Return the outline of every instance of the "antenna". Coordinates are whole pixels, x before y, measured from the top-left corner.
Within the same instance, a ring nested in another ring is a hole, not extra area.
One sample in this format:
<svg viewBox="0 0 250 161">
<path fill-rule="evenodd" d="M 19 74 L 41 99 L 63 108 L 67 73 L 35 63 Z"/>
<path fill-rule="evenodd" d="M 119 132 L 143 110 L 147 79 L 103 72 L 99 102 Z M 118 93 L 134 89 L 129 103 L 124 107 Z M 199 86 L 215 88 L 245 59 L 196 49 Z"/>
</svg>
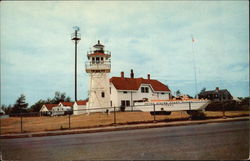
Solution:
<svg viewBox="0 0 250 161">
<path fill-rule="evenodd" d="M 196 68 L 195 54 L 194 49 L 194 43 L 195 41 L 192 34 L 191 33 L 192 45 L 193 61 L 194 69 L 195 83 L 195 97 L 197 98 L 198 97 L 197 88 L 197 83 Z"/>
<path fill-rule="evenodd" d="M 72 42 L 73 40 L 75 44 L 75 101 L 77 101 L 77 43 L 81 40 L 80 35 L 81 37 L 80 33 L 77 33 L 81 30 L 80 29 L 78 26 L 74 26 L 73 28 L 75 31 L 76 32 L 72 33 L 71 38 Z"/>
<path fill-rule="evenodd" d="M 73 29 L 75 29 L 77 31 L 81 30 L 80 29 L 78 26 L 74 26 Z"/>
</svg>

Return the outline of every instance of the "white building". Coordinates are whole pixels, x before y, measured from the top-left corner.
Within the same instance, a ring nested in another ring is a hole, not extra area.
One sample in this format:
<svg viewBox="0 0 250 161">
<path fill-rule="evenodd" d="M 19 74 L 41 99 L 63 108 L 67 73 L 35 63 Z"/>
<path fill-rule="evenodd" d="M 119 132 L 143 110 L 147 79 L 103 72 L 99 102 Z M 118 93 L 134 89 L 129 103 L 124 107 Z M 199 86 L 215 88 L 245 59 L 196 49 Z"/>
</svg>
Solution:
<svg viewBox="0 0 250 161">
<path fill-rule="evenodd" d="M 139 102 L 149 100 L 147 101 L 154 100 L 166 100 L 170 99 L 171 95 L 171 92 L 168 87 L 159 81 L 157 80 L 151 79 L 149 74 L 148 73 L 147 79 L 141 78 L 134 78 L 134 74 L 132 69 L 129 77 L 124 77 L 124 72 L 121 72 L 121 77 L 112 77 L 110 80 L 111 105 L 112 106 L 118 107 L 122 107 L 133 106 L 135 102 Z"/>
<path fill-rule="evenodd" d="M 68 114 L 72 114 L 73 106 L 74 102 L 60 102 L 57 106 L 53 107 L 51 111 L 53 113 L 51 114 L 52 116 L 63 115 Z"/>
<path fill-rule="evenodd" d="M 86 105 L 89 112 L 106 111 L 105 109 L 98 109 L 98 108 L 121 107 L 133 106 L 135 102 L 149 100 L 166 100 L 170 99 L 171 92 L 167 86 L 157 80 L 150 79 L 150 74 L 147 79 L 141 78 L 134 78 L 133 70 L 131 70 L 130 78 L 124 78 L 124 72 L 121 73 L 121 77 L 112 77 L 110 80 L 108 75 L 111 70 L 111 62 L 110 58 L 111 56 L 110 52 L 104 50 L 104 45 L 100 44 L 99 40 L 98 43 L 93 46 L 94 50 L 87 53 L 88 60 L 85 65 L 86 72 L 89 74 L 89 100 Z M 113 111 L 110 108 L 109 111 Z"/>
<path fill-rule="evenodd" d="M 52 108 L 58 105 L 59 104 L 44 104 L 41 108 L 39 112 L 42 114 L 40 115 L 50 115 L 51 113 Z"/>
<path fill-rule="evenodd" d="M 42 114 L 40 115 L 62 115 L 68 112 L 69 113 L 73 110 L 73 106 L 74 102 L 61 102 L 58 104 L 44 104 L 41 108 L 39 112 Z"/>
<path fill-rule="evenodd" d="M 78 100 L 80 101 L 75 101 L 73 105 L 73 114 L 76 115 L 85 114 L 89 112 L 85 109 L 87 109 L 86 103 L 87 105 L 87 100 Z"/>
</svg>

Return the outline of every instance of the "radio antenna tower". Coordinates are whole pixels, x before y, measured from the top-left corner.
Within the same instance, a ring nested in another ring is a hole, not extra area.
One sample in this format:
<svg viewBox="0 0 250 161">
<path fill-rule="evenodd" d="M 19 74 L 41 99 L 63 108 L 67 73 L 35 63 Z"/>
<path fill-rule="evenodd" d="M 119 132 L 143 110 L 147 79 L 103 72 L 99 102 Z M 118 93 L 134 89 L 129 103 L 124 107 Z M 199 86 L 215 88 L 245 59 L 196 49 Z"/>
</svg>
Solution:
<svg viewBox="0 0 250 161">
<path fill-rule="evenodd" d="M 81 40 L 80 36 L 81 36 L 79 32 L 80 30 L 80 28 L 76 26 L 75 26 L 72 28 L 76 31 L 73 33 L 72 32 L 71 38 L 72 42 L 73 40 L 75 44 L 75 101 L 77 101 L 77 43 Z"/>
</svg>

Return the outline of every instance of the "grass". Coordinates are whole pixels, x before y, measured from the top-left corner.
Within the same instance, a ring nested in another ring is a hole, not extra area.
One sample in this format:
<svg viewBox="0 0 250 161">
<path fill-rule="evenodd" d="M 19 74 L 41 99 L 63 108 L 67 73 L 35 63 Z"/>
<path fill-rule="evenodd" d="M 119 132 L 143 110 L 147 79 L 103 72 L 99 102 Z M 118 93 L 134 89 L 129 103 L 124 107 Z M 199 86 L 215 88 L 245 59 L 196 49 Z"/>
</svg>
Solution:
<svg viewBox="0 0 250 161">
<path fill-rule="evenodd" d="M 69 116 L 63 116 L 51 117 L 44 116 L 40 117 L 22 117 L 23 125 L 23 132 L 35 132 L 57 130 L 63 130 L 69 128 Z M 98 127 L 112 125 L 114 124 L 114 114 L 112 113 L 108 115 L 105 113 L 93 113 L 89 115 L 74 115 L 70 116 L 70 123 L 71 129 L 83 128 Z M 154 122 L 154 117 L 148 112 L 116 112 L 116 124 L 126 124 L 141 123 Z M 9 118 L 1 119 L 1 134 L 17 133 L 21 133 L 21 121 L 20 117 L 11 117 Z M 172 112 L 171 115 L 156 115 L 156 121 L 169 121 L 184 120 L 188 120 L 190 116 L 186 112 Z M 226 111 L 224 116 L 228 117 L 249 116 L 250 112 L 248 111 Z M 223 113 L 220 111 L 205 111 L 206 118 L 219 118 L 223 117 Z"/>
</svg>

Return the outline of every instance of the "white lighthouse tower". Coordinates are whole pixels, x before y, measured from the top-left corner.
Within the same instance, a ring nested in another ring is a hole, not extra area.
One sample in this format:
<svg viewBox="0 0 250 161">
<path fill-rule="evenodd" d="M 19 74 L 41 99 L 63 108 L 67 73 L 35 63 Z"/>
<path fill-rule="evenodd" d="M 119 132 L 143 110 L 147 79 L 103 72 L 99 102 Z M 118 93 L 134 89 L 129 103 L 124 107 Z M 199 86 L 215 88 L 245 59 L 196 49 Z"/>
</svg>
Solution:
<svg viewBox="0 0 250 161">
<path fill-rule="evenodd" d="M 110 57 L 111 59 L 111 53 L 108 51 L 104 50 L 104 45 L 101 44 L 99 40 L 97 44 L 93 46 L 93 50 L 88 52 L 87 55 L 88 60 L 85 65 L 86 72 L 89 73 L 89 100 L 87 106 L 90 112 L 103 111 L 107 111 L 104 109 L 96 109 L 99 108 L 106 108 L 110 107 L 110 101 L 109 80 L 109 74 L 111 70 L 111 62 Z"/>
</svg>

